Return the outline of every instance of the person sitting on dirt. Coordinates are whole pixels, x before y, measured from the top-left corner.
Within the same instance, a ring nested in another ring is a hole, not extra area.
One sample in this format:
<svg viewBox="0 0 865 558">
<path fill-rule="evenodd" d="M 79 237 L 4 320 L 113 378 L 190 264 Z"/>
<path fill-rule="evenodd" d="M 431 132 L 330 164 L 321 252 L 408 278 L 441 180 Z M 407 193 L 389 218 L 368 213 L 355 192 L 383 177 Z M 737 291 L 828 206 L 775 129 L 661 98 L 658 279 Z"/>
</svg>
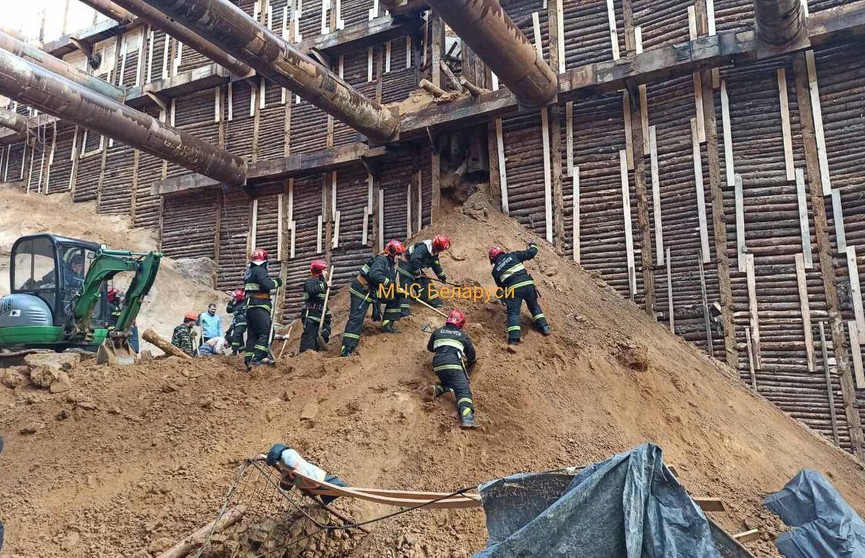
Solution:
<svg viewBox="0 0 865 558">
<path fill-rule="evenodd" d="M 232 294 L 226 308 L 227 313 L 232 314 L 232 322 L 226 334 L 226 338 L 230 341 L 232 355 L 237 355 L 245 344 L 244 335 L 247 328 L 245 292 L 241 289 L 236 289 Z"/>
<path fill-rule="evenodd" d="M 550 335 L 551 331 L 538 301 L 539 296 L 532 277 L 527 271 L 523 262 L 534 258 L 538 252 L 538 247 L 536 243 L 529 243 L 525 251 L 505 252 L 502 248 L 494 246 L 489 248 L 488 255 L 492 268 L 492 275 L 498 287 L 507 291 L 512 289 L 513 293 L 505 296 L 504 301 L 507 311 L 508 345 L 515 345 L 519 343 L 521 335 L 520 315 L 523 300 L 532 316 L 536 329 L 546 336 Z"/>
<path fill-rule="evenodd" d="M 431 387 L 431 397 L 434 401 L 440 396 L 450 392 L 454 394 L 462 428 L 475 428 L 473 396 L 469 384 L 469 371 L 476 361 L 476 352 L 468 334 L 463 331 L 466 320 L 465 315 L 455 308 L 450 313 L 444 326 L 436 330 L 432 333 L 428 342 L 427 350 L 434 353 L 433 362 L 433 370 L 439 378 L 439 383 Z"/>
<path fill-rule="evenodd" d="M 225 355 L 226 339 L 222 337 L 211 337 L 199 347 L 198 354 L 200 356 L 220 356 Z"/>
<path fill-rule="evenodd" d="M 223 331 L 220 317 L 216 314 L 217 308 L 216 303 L 210 303 L 206 312 L 199 314 L 198 324 L 201 328 L 202 340 L 202 344 L 206 343 L 209 339 L 216 337 L 223 337 Z"/>
<path fill-rule="evenodd" d="M 194 346 L 192 330 L 198 317 L 194 312 L 185 314 L 183 324 L 176 326 L 173 333 L 171 343 L 190 356 L 195 356 L 196 352 Z"/>
<path fill-rule="evenodd" d="M 439 297 L 431 297 L 429 288 L 431 279 L 422 272 L 430 267 L 440 281 L 446 282 L 447 278 L 441 265 L 439 255 L 450 248 L 451 243 L 447 235 L 436 235 L 433 239 L 415 243 L 408 248 L 406 253 L 397 265 L 397 270 L 400 276 L 400 288 L 412 296 L 402 296 L 400 303 L 401 316 L 407 316 L 411 313 L 410 298 L 415 297 L 439 309 L 443 304 Z"/>
<path fill-rule="evenodd" d="M 314 260 L 310 266 L 311 277 L 303 284 L 303 308 L 301 312 L 301 318 L 303 325 L 303 330 L 299 350 L 300 354 L 307 350 L 319 350 L 324 348 L 318 346 L 317 338 L 324 308 L 324 302 L 328 289 L 326 273 L 327 262 L 323 260 Z M 322 339 L 326 344 L 329 339 L 331 328 L 331 314 L 328 310 L 324 312 L 324 322 L 321 328 Z"/>
<path fill-rule="evenodd" d="M 306 493 L 320 487 L 317 482 L 324 482 L 341 487 L 349 487 L 347 483 L 338 477 L 328 473 L 316 465 L 305 460 L 297 451 L 282 443 L 277 443 L 270 449 L 265 458 L 267 464 L 280 470 L 281 475 L 280 487 L 284 490 L 288 490 L 293 486 Z M 334 501 L 339 496 L 321 496 L 322 502 L 327 505 Z M 295 472 L 299 473 L 305 477 L 297 476 Z"/>
</svg>

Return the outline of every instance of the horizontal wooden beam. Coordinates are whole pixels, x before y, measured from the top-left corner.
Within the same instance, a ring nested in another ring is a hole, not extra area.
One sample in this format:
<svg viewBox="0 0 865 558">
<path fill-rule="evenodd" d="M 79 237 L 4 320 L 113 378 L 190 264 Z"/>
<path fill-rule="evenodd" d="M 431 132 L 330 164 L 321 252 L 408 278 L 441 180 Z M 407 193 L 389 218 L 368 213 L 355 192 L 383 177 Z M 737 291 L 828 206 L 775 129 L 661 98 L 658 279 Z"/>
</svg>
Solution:
<svg viewBox="0 0 865 558">
<path fill-rule="evenodd" d="M 127 24 L 121 24 L 116 21 L 108 19 L 100 22 L 94 25 L 74 32 L 75 33 L 66 34 L 55 40 L 44 44 L 42 50 L 60 58 L 67 54 L 74 52 L 77 48 L 75 41 L 83 42 L 91 45 L 116 36 L 140 24 L 140 20 L 136 19 Z"/>
<path fill-rule="evenodd" d="M 226 69 L 215 63 L 210 64 L 179 73 L 169 78 L 159 79 L 145 85 L 129 88 L 127 95 L 127 104 L 138 107 L 146 104 L 150 101 L 147 93 L 157 94 L 165 98 L 172 98 L 216 87 L 229 82 L 231 75 Z"/>
<path fill-rule="evenodd" d="M 292 155 L 288 157 L 255 163 L 249 166 L 247 177 L 247 187 L 253 191 L 257 188 L 266 188 L 275 181 L 297 175 L 328 171 L 354 164 L 358 164 L 361 158 L 375 158 L 384 156 L 390 151 L 384 146 L 370 148 L 367 144 L 356 143 L 348 145 Z M 172 196 L 199 189 L 221 187 L 221 183 L 199 174 L 189 174 L 156 182 L 152 187 L 152 193 L 161 196 Z"/>
<path fill-rule="evenodd" d="M 806 19 L 807 32 L 812 46 L 818 45 L 830 40 L 842 39 L 852 36 L 865 34 L 865 1 L 861 0 L 814 13 Z"/>
<path fill-rule="evenodd" d="M 421 18 L 404 18 L 380 17 L 371 21 L 363 22 L 347 26 L 343 29 L 302 41 L 297 47 L 302 51 L 308 53 L 314 49 L 329 56 L 339 55 L 408 35 L 418 29 L 422 23 Z"/>
<path fill-rule="evenodd" d="M 505 89 L 500 89 L 493 92 L 485 93 L 477 97 L 467 97 L 449 102 L 437 103 L 432 101 L 409 112 L 400 115 L 401 124 L 399 140 L 404 141 L 425 136 L 433 131 L 437 132 L 453 128 L 469 126 L 476 123 L 483 122 L 499 117 L 505 114 L 519 111 L 517 100 L 511 92 Z"/>
</svg>

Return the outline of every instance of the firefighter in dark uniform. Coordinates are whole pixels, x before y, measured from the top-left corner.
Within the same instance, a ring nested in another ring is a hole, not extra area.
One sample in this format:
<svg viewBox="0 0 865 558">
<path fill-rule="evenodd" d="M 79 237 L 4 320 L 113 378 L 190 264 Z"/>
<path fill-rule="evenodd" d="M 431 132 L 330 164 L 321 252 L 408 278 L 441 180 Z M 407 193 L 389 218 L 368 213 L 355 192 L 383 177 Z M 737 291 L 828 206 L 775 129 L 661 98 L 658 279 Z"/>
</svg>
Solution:
<svg viewBox="0 0 865 558">
<path fill-rule="evenodd" d="M 534 243 L 530 243 L 525 251 L 506 252 L 498 247 L 490 247 L 488 254 L 492 267 L 492 275 L 498 287 L 504 289 L 513 289 L 513 295 L 505 297 L 504 301 L 507 309 L 507 316 L 508 344 L 515 345 L 519 343 L 521 334 L 520 321 L 520 313 L 523 300 L 532 316 L 536 329 L 546 336 L 550 334 L 550 328 L 538 302 L 538 293 L 532 278 L 522 263 L 533 258 L 538 254 L 538 246 Z"/>
<path fill-rule="evenodd" d="M 271 278 L 268 273 L 268 253 L 263 248 L 256 248 L 252 253 L 249 265 L 245 273 L 244 286 L 246 305 L 246 314 L 248 331 L 244 361 L 249 371 L 252 366 L 264 364 L 274 364 L 275 360 L 270 350 L 273 302 L 270 292 L 283 284 L 279 277 Z"/>
<path fill-rule="evenodd" d="M 476 361 L 476 353 L 470 338 L 463 330 L 466 321 L 464 313 L 455 309 L 450 312 L 445 325 L 433 332 L 428 342 L 427 350 L 435 353 L 433 359 L 433 369 L 440 381 L 430 389 L 433 400 L 450 391 L 454 394 L 462 428 L 475 428 L 473 395 L 470 388 L 468 371 Z"/>
<path fill-rule="evenodd" d="M 319 350 L 317 341 L 319 326 L 321 322 L 325 298 L 328 288 L 326 280 L 325 271 L 328 265 L 325 260 L 316 260 L 311 263 L 310 268 L 311 277 L 303 285 L 303 308 L 301 315 L 303 326 L 299 352 L 303 352 L 307 350 Z M 326 344 L 329 339 L 331 328 L 331 312 L 325 311 L 324 322 L 321 329 L 322 337 Z"/>
<path fill-rule="evenodd" d="M 232 322 L 228 332 L 227 339 L 230 343 L 232 354 L 237 355 L 245 345 L 244 336 L 247 329 L 246 306 L 245 292 L 241 289 L 236 289 L 232 294 L 226 308 L 227 313 L 232 314 Z"/>
<path fill-rule="evenodd" d="M 110 287 L 107 292 L 107 298 L 109 313 L 107 323 L 109 329 L 115 328 L 121 313 L 121 292 L 117 289 L 113 287 Z"/>
<path fill-rule="evenodd" d="M 358 344 L 365 316 L 373 300 L 373 295 L 386 304 L 382 331 L 395 334 L 398 330 L 393 326 L 394 316 L 399 314 L 399 297 L 395 286 L 396 261 L 405 251 L 404 245 L 396 240 L 389 240 L 382 253 L 370 259 L 361 269 L 359 274 L 349 287 L 350 299 L 350 314 L 342 338 L 341 356 L 349 356 Z"/>
<path fill-rule="evenodd" d="M 401 316 L 409 316 L 411 309 L 409 300 L 413 297 L 417 298 L 439 309 L 443 304 L 440 298 L 431 298 L 429 286 L 431 280 L 422 273 L 426 268 L 431 268 L 440 281 L 445 282 L 447 278 L 441 265 L 439 255 L 450 247 L 451 243 L 448 237 L 444 235 L 436 235 L 433 239 L 416 243 L 409 247 L 405 255 L 398 263 L 397 272 L 398 270 L 401 289 L 407 291 L 412 297 L 402 296 L 400 303 Z"/>
</svg>

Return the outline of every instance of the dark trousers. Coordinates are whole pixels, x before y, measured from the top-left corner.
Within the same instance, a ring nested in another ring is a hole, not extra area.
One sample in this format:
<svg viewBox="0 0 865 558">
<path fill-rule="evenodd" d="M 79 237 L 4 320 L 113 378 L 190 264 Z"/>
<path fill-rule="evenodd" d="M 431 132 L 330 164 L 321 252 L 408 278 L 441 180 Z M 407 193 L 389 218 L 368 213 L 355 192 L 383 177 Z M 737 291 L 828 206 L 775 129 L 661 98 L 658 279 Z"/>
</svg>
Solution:
<svg viewBox="0 0 865 558">
<path fill-rule="evenodd" d="M 459 364 L 460 369 L 455 369 L 455 365 L 443 365 L 452 367 L 451 369 L 444 368 L 440 365 L 433 368 L 440 381 L 439 387 L 437 387 L 438 392 L 443 393 L 450 391 L 454 393 L 458 412 L 461 418 L 474 412 L 473 396 L 470 387 L 468 375 L 463 365 Z"/>
<path fill-rule="evenodd" d="M 507 311 L 508 341 L 519 341 L 521 336 L 520 317 L 522 302 L 525 301 L 527 307 L 532 316 L 536 329 L 542 331 L 548 327 L 546 319 L 538 302 L 537 291 L 534 285 L 528 285 L 515 289 L 513 296 L 505 299 Z"/>
<path fill-rule="evenodd" d="M 229 339 L 231 348 L 235 352 L 239 352 L 245 344 L 244 335 L 247 329 L 247 320 L 241 320 L 235 321 L 231 327 Z"/>
<path fill-rule="evenodd" d="M 321 309 L 316 310 L 312 309 L 306 309 L 302 312 L 303 330 L 301 338 L 299 353 L 308 350 L 319 350 L 317 343 L 318 330 L 321 318 Z M 324 324 L 321 330 L 322 338 L 326 344 L 329 340 L 331 329 L 331 313 L 327 312 L 324 319 Z"/>
<path fill-rule="evenodd" d="M 400 274 L 401 288 L 413 296 L 400 295 L 400 304 L 401 316 L 406 316 L 411 314 L 411 300 L 419 299 L 436 308 L 440 308 L 443 304 L 441 297 L 431 298 L 430 288 L 431 282 L 430 278 L 423 276 L 417 278 L 413 278 L 404 274 Z"/>
<path fill-rule="evenodd" d="M 342 336 L 342 346 L 347 349 L 352 350 L 358 345 L 365 317 L 373 301 L 368 288 L 355 280 L 349 289 L 350 299 L 350 306 L 349 317 Z M 400 311 L 399 306 L 399 297 L 384 302 L 386 305 L 384 313 L 383 326 L 387 326 L 397 319 Z"/>
<path fill-rule="evenodd" d="M 271 311 L 270 307 L 264 306 L 254 306 L 247 309 L 247 314 L 248 332 L 245 350 L 245 360 L 260 360 L 270 355 L 270 348 L 269 344 L 272 325 L 270 313 Z"/>
</svg>

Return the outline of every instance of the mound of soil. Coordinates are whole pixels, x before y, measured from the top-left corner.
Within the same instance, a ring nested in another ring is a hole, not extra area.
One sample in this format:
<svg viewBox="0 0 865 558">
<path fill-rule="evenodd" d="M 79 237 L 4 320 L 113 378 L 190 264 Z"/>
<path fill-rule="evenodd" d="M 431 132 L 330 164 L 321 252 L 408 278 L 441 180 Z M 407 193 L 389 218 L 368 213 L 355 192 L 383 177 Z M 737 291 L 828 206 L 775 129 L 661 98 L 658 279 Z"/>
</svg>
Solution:
<svg viewBox="0 0 865 558">
<path fill-rule="evenodd" d="M 545 245 L 536 260 L 527 264 L 542 294 L 541 303 L 554 331 L 550 338 L 531 331 L 524 315 L 524 341 L 515 352 L 506 351 L 504 308 L 495 302 L 446 302 L 465 310 L 480 359 L 472 378 L 480 430 L 460 431 L 452 399 L 425 401 L 426 388 L 434 381 L 424 324 L 439 325 L 442 318 L 418 306 L 400 325 L 401 334 L 383 335 L 368 321 L 356 356 L 337 358 L 338 334 L 325 354 L 305 353 L 246 375 L 239 361 L 228 357 L 183 362 L 174 357 L 125 368 L 106 368 L 85 361 L 69 372 L 73 389 L 58 395 L 21 383 L 14 389 L 0 387 L 0 429 L 6 437 L 6 450 L 0 459 L 0 509 L 6 521 L 9 556 L 150 556 L 214 518 L 241 462 L 281 440 L 355 486 L 450 491 L 519 471 L 537 471 L 596 461 L 649 440 L 661 446 L 691 494 L 723 498 L 729 510 L 712 516 L 732 532 L 759 527 L 765 537 L 748 545 L 759 556 L 776 556 L 771 541 L 783 525 L 760 505 L 762 497 L 780 487 L 804 466 L 824 472 L 857 511 L 865 512 L 863 465 L 745 389 L 730 371 L 665 330 L 642 311 Z M 351 552 L 352 556 L 465 556 L 483 547 L 486 537 L 483 514 L 480 510 L 420 511 L 371 525 L 371 531 Z M 454 245 L 442 261 L 451 281 L 493 287 L 485 252 L 492 243 L 519 250 L 535 236 L 476 198 L 444 217 L 435 231 L 449 233 Z M 374 504 L 340 499 L 336 506 L 356 519 L 368 519 L 393 511 Z M 348 303 L 344 292 L 334 298 L 335 332 L 341 332 Z"/>
</svg>

